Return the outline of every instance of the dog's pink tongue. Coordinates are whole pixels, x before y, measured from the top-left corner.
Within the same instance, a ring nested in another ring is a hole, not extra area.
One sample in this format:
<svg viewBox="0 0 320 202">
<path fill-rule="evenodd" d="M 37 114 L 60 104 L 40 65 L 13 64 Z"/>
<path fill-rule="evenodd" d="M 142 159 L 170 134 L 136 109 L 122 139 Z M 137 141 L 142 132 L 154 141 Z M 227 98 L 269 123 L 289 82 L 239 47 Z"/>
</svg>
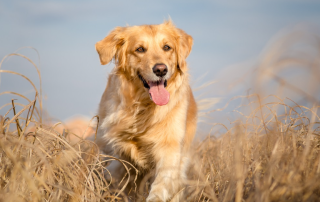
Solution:
<svg viewBox="0 0 320 202">
<path fill-rule="evenodd" d="M 159 82 L 161 83 L 154 82 L 150 82 L 148 83 L 150 87 L 149 92 L 151 96 L 154 103 L 160 106 L 165 105 L 168 103 L 170 96 L 169 92 L 165 89 L 164 85 L 164 81 Z"/>
</svg>

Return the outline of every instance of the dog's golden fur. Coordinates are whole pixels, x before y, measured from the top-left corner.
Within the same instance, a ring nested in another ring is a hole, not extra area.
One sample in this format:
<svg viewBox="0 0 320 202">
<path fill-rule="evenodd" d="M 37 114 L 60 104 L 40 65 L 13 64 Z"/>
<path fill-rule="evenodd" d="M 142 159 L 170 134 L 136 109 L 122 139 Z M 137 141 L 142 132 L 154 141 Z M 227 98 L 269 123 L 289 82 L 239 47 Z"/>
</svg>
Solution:
<svg viewBox="0 0 320 202">
<path fill-rule="evenodd" d="M 117 27 L 106 37 L 95 45 L 100 57 L 101 64 L 108 64 L 113 58 L 116 66 L 110 75 L 99 106 L 99 114 L 100 120 L 97 143 L 104 152 L 129 160 L 144 173 L 151 169 L 155 169 L 155 175 L 147 201 L 165 201 L 173 197 L 182 186 L 189 160 L 188 151 L 196 131 L 197 113 L 197 107 L 188 80 L 188 69 L 185 61 L 191 50 L 193 42 L 192 37 L 174 26 L 171 21 L 166 21 L 162 24 L 125 27 Z M 156 81 L 157 77 L 152 70 L 155 64 L 159 63 L 167 65 L 168 72 L 164 77 L 167 81 L 166 89 L 170 94 L 169 102 L 163 106 L 156 105 L 149 97 L 148 89 L 144 85 L 139 75 L 147 81 Z M 143 47 L 143 52 L 137 52 L 138 47 Z M 164 49 L 165 45 L 170 47 L 169 51 Z M 172 199 L 179 202 L 179 196 Z"/>
</svg>

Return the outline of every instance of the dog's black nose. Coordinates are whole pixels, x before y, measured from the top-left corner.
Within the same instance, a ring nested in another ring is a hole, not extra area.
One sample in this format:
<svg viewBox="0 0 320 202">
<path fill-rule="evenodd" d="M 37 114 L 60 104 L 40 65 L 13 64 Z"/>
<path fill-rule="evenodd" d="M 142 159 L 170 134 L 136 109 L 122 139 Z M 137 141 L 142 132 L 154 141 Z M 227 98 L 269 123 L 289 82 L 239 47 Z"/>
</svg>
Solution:
<svg viewBox="0 0 320 202">
<path fill-rule="evenodd" d="M 165 76 L 167 74 L 168 70 L 166 65 L 164 64 L 157 64 L 153 67 L 153 71 L 155 75 L 156 73 L 156 76 L 161 77 Z"/>
</svg>

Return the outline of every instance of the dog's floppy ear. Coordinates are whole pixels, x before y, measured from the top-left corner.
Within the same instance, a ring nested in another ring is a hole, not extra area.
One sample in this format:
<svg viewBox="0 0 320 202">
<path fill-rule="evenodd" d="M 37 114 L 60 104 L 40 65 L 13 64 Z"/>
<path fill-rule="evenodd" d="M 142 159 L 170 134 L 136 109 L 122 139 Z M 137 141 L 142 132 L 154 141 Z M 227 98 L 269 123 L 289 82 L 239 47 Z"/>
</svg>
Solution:
<svg viewBox="0 0 320 202">
<path fill-rule="evenodd" d="M 124 27 L 117 27 L 112 31 L 110 32 L 108 36 L 107 36 L 102 40 L 96 43 L 95 47 L 99 55 L 101 64 L 104 65 L 109 63 L 112 59 L 118 55 L 118 52 L 122 45 L 125 43 L 124 32 L 126 28 Z"/>
<path fill-rule="evenodd" d="M 178 67 L 183 71 L 187 70 L 186 69 L 186 59 L 190 53 L 192 48 L 193 42 L 193 38 L 181 29 L 177 28 L 179 36 L 178 39 L 177 55 L 178 63 Z"/>
<path fill-rule="evenodd" d="M 192 48 L 193 42 L 193 38 L 185 32 L 182 30 L 178 28 L 176 28 L 172 21 L 170 17 L 169 16 L 169 20 L 165 20 L 164 23 L 167 26 L 175 30 L 175 37 L 177 41 L 176 47 L 177 61 L 177 65 L 178 67 L 182 72 L 186 70 L 186 59 L 190 53 Z"/>
</svg>

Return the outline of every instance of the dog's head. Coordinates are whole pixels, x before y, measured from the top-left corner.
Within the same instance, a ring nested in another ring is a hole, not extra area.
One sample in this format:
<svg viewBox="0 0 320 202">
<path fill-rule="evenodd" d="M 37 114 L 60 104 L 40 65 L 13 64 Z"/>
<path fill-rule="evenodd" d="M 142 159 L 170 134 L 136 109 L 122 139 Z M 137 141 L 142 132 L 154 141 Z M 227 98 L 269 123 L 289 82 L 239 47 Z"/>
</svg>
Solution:
<svg viewBox="0 0 320 202">
<path fill-rule="evenodd" d="M 127 27 L 117 27 L 106 37 L 102 40 L 96 43 L 96 49 L 100 57 L 101 64 L 105 65 L 114 59 L 117 66 L 120 72 L 124 72 L 131 77 L 130 80 L 134 80 L 134 78 L 140 78 L 139 84 L 141 88 L 146 88 L 152 99 L 157 105 L 164 105 L 168 103 L 169 99 L 169 93 L 166 88 L 178 74 L 183 74 L 187 69 L 185 60 L 190 53 L 193 42 L 192 37 L 174 26 L 171 21 L 166 21 L 162 24 L 156 25 L 147 25 Z"/>
</svg>

